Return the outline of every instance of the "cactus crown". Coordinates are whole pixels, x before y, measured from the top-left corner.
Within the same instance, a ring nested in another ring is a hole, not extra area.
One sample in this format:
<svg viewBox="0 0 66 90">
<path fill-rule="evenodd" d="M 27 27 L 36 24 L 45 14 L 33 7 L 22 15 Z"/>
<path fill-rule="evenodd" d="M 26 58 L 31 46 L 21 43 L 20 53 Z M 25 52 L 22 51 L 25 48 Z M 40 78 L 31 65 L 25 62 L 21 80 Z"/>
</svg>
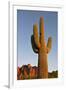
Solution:
<svg viewBox="0 0 66 90">
<path fill-rule="evenodd" d="M 52 38 L 50 37 L 48 38 L 48 42 L 46 46 L 45 40 L 44 33 L 45 35 L 44 25 L 44 21 L 43 17 L 40 17 L 40 33 L 38 35 L 38 25 L 36 24 L 33 25 L 33 35 L 31 36 L 31 40 L 33 51 L 37 53 L 38 51 L 41 47 L 45 47 L 48 54 L 50 52 L 52 45 Z"/>
</svg>

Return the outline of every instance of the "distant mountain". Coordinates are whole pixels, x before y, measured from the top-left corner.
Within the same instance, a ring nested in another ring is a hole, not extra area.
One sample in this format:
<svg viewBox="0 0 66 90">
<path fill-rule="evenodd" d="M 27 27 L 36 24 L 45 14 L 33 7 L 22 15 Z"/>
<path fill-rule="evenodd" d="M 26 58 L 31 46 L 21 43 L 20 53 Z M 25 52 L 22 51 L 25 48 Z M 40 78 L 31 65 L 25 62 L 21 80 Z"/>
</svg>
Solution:
<svg viewBox="0 0 66 90">
<path fill-rule="evenodd" d="M 33 66 L 30 64 L 26 65 L 22 65 L 21 67 L 17 67 L 17 80 L 32 79 L 39 79 L 37 78 L 38 74 L 38 67 L 34 66 Z M 58 71 L 52 71 L 54 72 L 49 73 L 51 72 L 48 72 L 48 78 L 57 78 L 58 76 Z"/>
</svg>

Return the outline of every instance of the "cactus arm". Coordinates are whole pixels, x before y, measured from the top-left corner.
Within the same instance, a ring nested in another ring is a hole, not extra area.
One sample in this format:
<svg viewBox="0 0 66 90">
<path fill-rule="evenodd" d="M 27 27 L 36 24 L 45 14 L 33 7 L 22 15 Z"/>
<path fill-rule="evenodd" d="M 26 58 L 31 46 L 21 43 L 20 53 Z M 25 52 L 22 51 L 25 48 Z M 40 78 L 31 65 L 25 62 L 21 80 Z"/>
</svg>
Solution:
<svg viewBox="0 0 66 90">
<path fill-rule="evenodd" d="M 40 45 L 38 33 L 38 29 L 37 24 L 34 24 L 33 28 L 33 32 L 35 44 L 38 49 L 40 48 Z"/>
<path fill-rule="evenodd" d="M 45 38 L 44 40 L 45 37 L 44 36 L 45 31 L 44 33 L 44 22 L 43 17 L 40 17 L 40 42 L 42 46 L 44 43 Z"/>
<path fill-rule="evenodd" d="M 32 47 L 34 52 L 37 53 L 39 52 L 38 49 L 35 44 L 34 38 L 33 34 L 31 37 L 31 41 Z"/>
<path fill-rule="evenodd" d="M 48 38 L 47 49 L 47 53 L 49 53 L 51 49 L 52 45 L 52 38 L 50 37 Z"/>
</svg>

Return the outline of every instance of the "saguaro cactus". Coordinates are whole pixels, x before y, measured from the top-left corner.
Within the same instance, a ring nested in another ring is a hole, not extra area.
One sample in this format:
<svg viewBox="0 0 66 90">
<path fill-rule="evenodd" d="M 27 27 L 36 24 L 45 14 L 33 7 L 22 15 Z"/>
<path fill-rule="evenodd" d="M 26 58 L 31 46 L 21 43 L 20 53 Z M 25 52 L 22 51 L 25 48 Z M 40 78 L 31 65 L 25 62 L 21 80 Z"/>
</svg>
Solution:
<svg viewBox="0 0 66 90">
<path fill-rule="evenodd" d="M 44 33 L 45 33 L 44 28 L 44 22 L 43 17 L 40 17 L 40 32 L 38 36 L 38 25 L 36 24 L 33 25 L 33 35 L 31 37 L 31 42 L 33 50 L 35 53 L 38 53 L 38 78 L 48 78 L 48 66 L 47 55 L 50 51 L 52 44 L 52 38 L 50 37 L 49 36 L 48 41 L 47 45 L 46 45 Z"/>
</svg>

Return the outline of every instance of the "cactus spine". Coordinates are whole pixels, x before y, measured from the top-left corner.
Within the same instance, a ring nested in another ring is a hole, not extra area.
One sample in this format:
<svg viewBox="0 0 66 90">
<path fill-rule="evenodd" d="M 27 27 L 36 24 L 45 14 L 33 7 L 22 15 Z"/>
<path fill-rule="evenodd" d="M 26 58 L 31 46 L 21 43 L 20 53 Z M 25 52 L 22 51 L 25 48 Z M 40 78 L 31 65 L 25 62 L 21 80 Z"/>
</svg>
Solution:
<svg viewBox="0 0 66 90">
<path fill-rule="evenodd" d="M 36 53 L 38 53 L 38 78 L 48 78 L 48 66 L 47 55 L 50 51 L 52 42 L 52 38 L 50 37 L 48 38 L 48 42 L 46 46 L 46 44 L 44 36 L 45 33 L 44 28 L 44 22 L 43 17 L 40 17 L 40 33 L 38 36 L 38 28 L 37 24 L 34 24 L 33 27 L 33 35 L 31 36 L 31 40 L 33 51 Z"/>
</svg>

